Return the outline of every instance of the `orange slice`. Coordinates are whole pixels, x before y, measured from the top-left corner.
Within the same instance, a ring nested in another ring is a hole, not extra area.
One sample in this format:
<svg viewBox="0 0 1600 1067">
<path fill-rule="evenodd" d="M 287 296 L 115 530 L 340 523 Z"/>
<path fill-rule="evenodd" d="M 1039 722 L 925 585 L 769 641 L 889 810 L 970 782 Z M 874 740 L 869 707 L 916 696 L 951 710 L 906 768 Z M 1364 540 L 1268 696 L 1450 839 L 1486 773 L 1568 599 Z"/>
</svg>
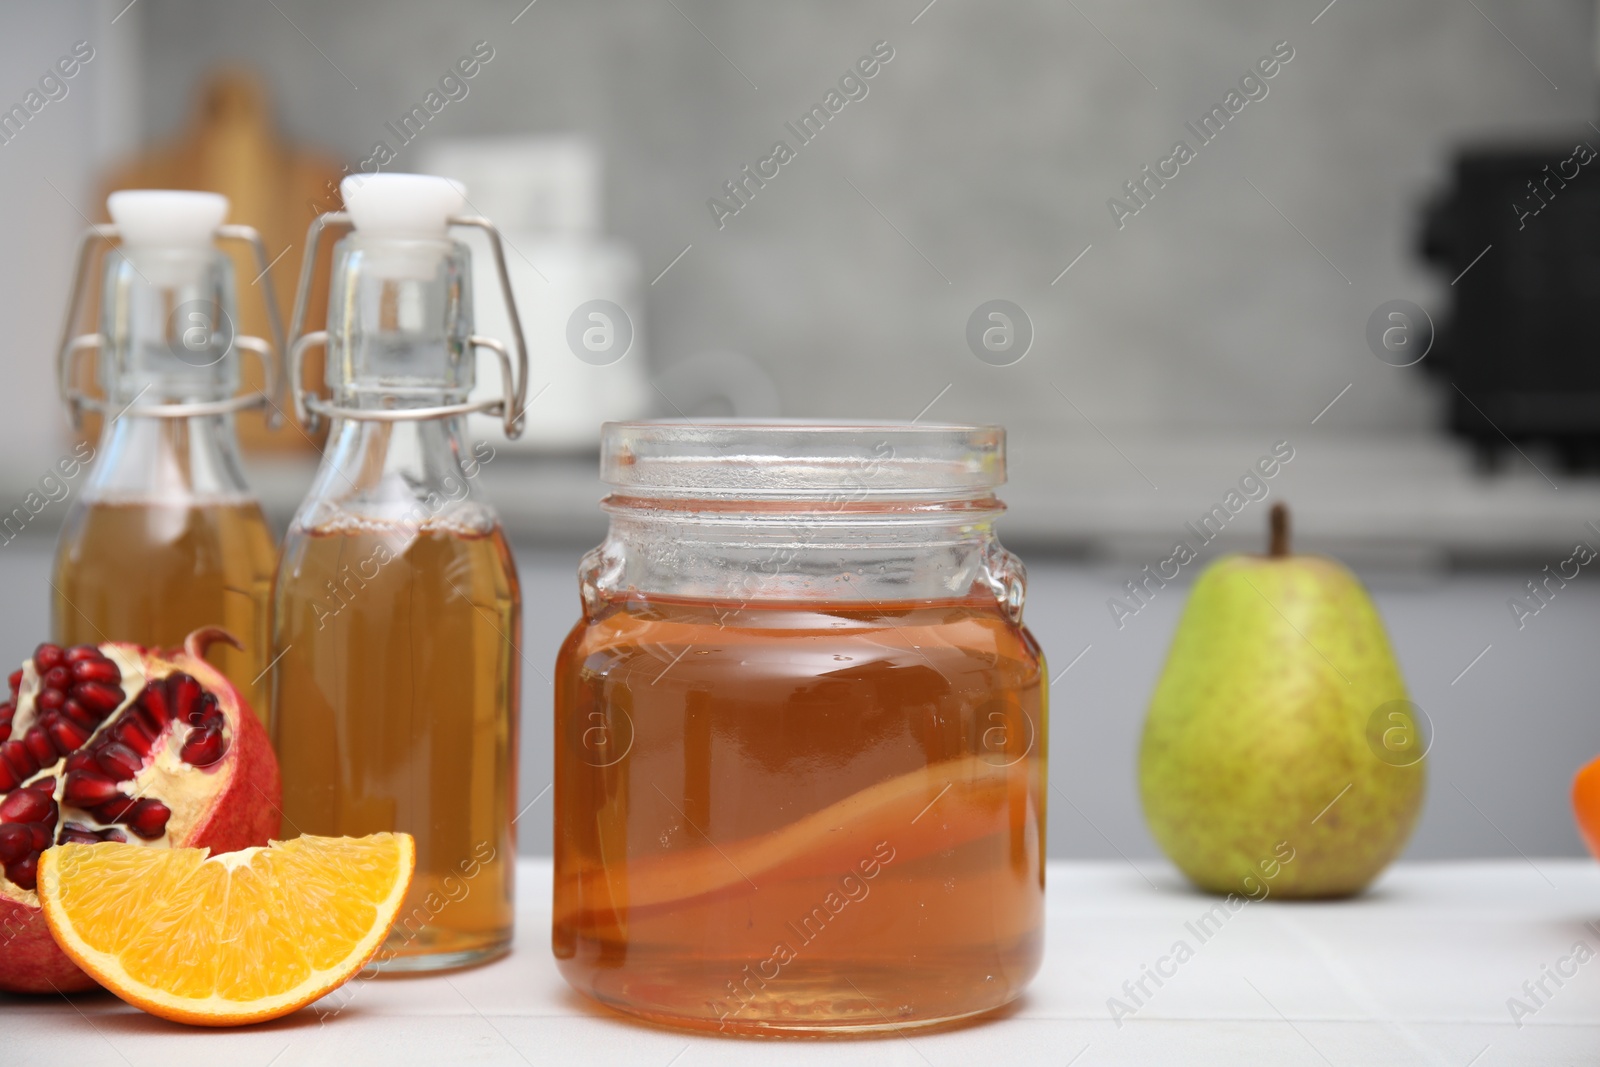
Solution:
<svg viewBox="0 0 1600 1067">
<path fill-rule="evenodd" d="M 353 977 L 380 947 L 403 902 L 415 865 L 414 841 L 409 835 L 382 833 L 360 838 L 306 837 L 213 856 L 204 848 L 159 849 L 123 843 L 65 844 L 44 851 L 39 864 L 38 891 L 48 925 L 58 944 L 75 963 L 117 996 L 154 1015 L 193 1025 L 228 1026 L 276 1019 L 318 999 Z"/>
</svg>

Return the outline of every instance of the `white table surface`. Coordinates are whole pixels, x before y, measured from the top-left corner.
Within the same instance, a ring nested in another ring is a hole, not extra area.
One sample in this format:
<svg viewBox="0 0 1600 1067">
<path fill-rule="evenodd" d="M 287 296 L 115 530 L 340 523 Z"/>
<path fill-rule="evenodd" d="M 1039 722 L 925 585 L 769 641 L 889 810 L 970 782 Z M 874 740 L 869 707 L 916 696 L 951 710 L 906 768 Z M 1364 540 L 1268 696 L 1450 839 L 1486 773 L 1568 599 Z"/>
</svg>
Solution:
<svg viewBox="0 0 1600 1067">
<path fill-rule="evenodd" d="M 548 952 L 550 861 L 520 861 L 518 931 L 513 954 L 493 965 L 444 977 L 358 981 L 337 1015 L 321 1019 L 313 1008 L 264 1026 L 228 1031 L 193 1030 L 145 1015 L 106 994 L 42 998 L 0 996 L 0 1066 L 52 1063 L 290 1067 L 299 1064 L 508 1064 L 636 1064 L 645 1067 L 820 1063 L 879 1067 L 1152 1064 L 1455 1065 L 1600 1063 L 1600 955 L 1580 965 L 1533 1015 L 1514 1023 L 1506 1002 L 1583 942 L 1600 954 L 1600 865 L 1588 861 L 1544 860 L 1398 865 L 1363 898 L 1339 903 L 1250 903 L 1202 945 L 1188 929 L 1216 900 L 1190 892 L 1168 867 L 1051 862 L 1048 872 L 1049 921 L 1044 967 L 1024 1000 L 1005 1017 L 949 1032 L 849 1041 L 745 1040 L 687 1034 L 635 1024 L 590 1006 L 564 986 Z M 1114 1025 L 1106 1002 L 1182 938 L 1196 951 L 1132 1017 Z"/>
</svg>

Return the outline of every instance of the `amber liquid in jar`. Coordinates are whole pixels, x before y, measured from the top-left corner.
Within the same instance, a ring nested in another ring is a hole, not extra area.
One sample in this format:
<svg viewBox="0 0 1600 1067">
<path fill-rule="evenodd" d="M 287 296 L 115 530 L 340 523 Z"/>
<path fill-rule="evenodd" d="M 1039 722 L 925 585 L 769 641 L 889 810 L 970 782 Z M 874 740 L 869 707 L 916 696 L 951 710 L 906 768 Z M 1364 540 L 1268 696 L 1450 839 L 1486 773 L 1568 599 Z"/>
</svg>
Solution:
<svg viewBox="0 0 1600 1067">
<path fill-rule="evenodd" d="M 616 1009 L 672 1024 L 732 1032 L 875 1031 L 935 1024 L 992 1010 L 1013 999 L 1035 973 L 1041 959 L 1045 765 L 1043 658 L 1032 636 L 991 599 L 909 604 L 752 601 L 745 604 L 637 597 L 612 601 L 572 632 L 559 655 L 556 684 L 556 818 L 553 946 L 568 982 Z"/>
<path fill-rule="evenodd" d="M 337 529 L 293 530 L 286 541 L 278 588 L 275 746 L 283 768 L 284 836 L 408 832 L 415 838 L 417 861 L 409 895 L 377 961 L 384 969 L 405 970 L 407 960 L 428 956 L 430 968 L 477 961 L 507 950 L 513 923 L 515 754 L 520 662 L 520 593 L 508 545 L 498 526 L 487 532 L 352 522 Z"/>
<path fill-rule="evenodd" d="M 149 646 L 178 647 L 193 629 L 219 625 L 241 641 L 242 650 L 215 643 L 206 657 L 226 675 L 265 723 L 270 715 L 269 684 L 264 674 L 269 663 L 271 588 L 277 558 L 273 540 L 256 501 L 185 503 L 134 501 L 89 501 L 60 539 L 53 574 L 53 640 L 63 645 L 125 640 Z"/>
</svg>

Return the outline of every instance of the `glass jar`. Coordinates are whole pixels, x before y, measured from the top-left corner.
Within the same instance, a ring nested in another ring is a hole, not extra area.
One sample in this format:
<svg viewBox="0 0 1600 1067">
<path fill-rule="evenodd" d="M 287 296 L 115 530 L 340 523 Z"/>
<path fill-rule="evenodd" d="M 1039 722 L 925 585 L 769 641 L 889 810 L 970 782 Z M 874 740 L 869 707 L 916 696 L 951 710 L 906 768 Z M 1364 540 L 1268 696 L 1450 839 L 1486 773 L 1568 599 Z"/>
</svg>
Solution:
<svg viewBox="0 0 1600 1067">
<path fill-rule="evenodd" d="M 607 423 L 601 452 L 611 530 L 579 570 L 583 617 L 560 650 L 556 678 L 554 955 L 569 984 L 611 1008 L 667 1024 L 742 1033 L 860 1032 L 934 1025 L 992 1010 L 1017 997 L 1038 968 L 1042 949 L 1047 675 L 1041 650 L 1022 622 L 1024 568 L 995 539 L 996 487 L 1004 482 L 1004 434 L 1001 428 L 913 424 L 699 423 Z"/>
</svg>

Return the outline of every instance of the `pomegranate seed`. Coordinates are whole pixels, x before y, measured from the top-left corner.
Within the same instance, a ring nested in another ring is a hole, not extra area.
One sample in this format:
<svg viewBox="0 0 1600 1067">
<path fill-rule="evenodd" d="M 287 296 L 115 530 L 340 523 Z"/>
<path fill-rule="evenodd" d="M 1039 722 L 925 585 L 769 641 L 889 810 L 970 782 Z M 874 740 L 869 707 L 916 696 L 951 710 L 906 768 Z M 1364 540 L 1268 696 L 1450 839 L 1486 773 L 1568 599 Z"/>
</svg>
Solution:
<svg viewBox="0 0 1600 1067">
<path fill-rule="evenodd" d="M 131 748 L 142 756 L 148 755 L 152 748 L 153 735 L 146 730 L 136 715 L 125 715 L 107 731 L 110 736 Z"/>
<path fill-rule="evenodd" d="M 51 840 L 51 833 L 54 816 L 52 815 L 51 822 L 37 822 L 17 825 L 25 825 L 31 836 L 31 843 L 34 851 L 38 851 L 48 847 Z"/>
<path fill-rule="evenodd" d="M 42 711 L 56 711 L 63 707 L 66 699 L 64 692 L 58 689 L 46 688 L 39 693 L 36 699 L 36 709 Z"/>
<path fill-rule="evenodd" d="M 59 712 L 79 726 L 91 731 L 98 725 L 102 716 L 98 716 L 86 708 L 75 699 L 68 698 L 63 704 Z"/>
<path fill-rule="evenodd" d="M 99 843 L 100 839 L 94 832 L 78 828 L 76 824 L 69 823 L 58 834 L 56 844 L 66 844 L 70 843 L 83 844 Z"/>
<path fill-rule="evenodd" d="M 99 649 L 93 645 L 75 645 L 65 651 L 65 660 L 70 664 L 87 659 L 97 659 L 104 658 Z"/>
<path fill-rule="evenodd" d="M 132 832 L 146 839 L 159 838 L 164 832 L 171 813 L 170 809 L 159 800 L 147 798 L 138 801 L 124 821 Z"/>
<path fill-rule="evenodd" d="M 45 727 L 57 749 L 63 752 L 73 752 L 85 743 L 90 736 L 87 730 L 68 719 L 59 715 L 52 718 Z"/>
<path fill-rule="evenodd" d="M 0 743 L 9 739 L 13 728 L 9 722 L 0 722 Z M 4 787 L 0 787 L 0 791 L 4 791 Z"/>
<path fill-rule="evenodd" d="M 56 840 L 58 844 L 72 843 L 91 844 L 106 841 L 124 842 L 128 839 L 120 829 L 110 828 L 97 831 L 90 827 L 77 823 L 66 823 Z"/>
<path fill-rule="evenodd" d="M 94 752 L 80 749 L 67 758 L 64 770 L 69 773 L 83 770 L 97 771 L 98 767 Z"/>
<path fill-rule="evenodd" d="M 14 772 L 0 759 L 0 793 L 6 792 L 15 788 L 20 784 L 24 777 Z M 4 745 L 7 741 L 0 741 L 0 749 Z"/>
<path fill-rule="evenodd" d="M 95 681 L 109 683 L 117 683 L 121 681 L 121 673 L 116 664 L 108 659 L 84 659 L 72 664 L 70 668 L 70 677 L 75 682 Z"/>
<path fill-rule="evenodd" d="M 5 865 L 5 873 L 8 879 L 16 885 L 24 889 L 35 889 L 37 884 L 37 868 L 38 856 L 30 854 L 17 861 Z"/>
<path fill-rule="evenodd" d="M 40 767 L 53 765 L 60 757 L 45 729 L 37 724 L 29 729 L 23 737 L 22 742 Z M 53 716 L 49 721 L 55 721 Z"/>
<path fill-rule="evenodd" d="M 80 771 L 67 774 L 62 798 L 65 802 L 81 808 L 88 808 L 105 802 L 121 795 L 116 782 L 102 775 L 84 771 Z"/>
<path fill-rule="evenodd" d="M 32 835 L 26 827 L 14 824 L 0 825 L 0 864 L 11 864 L 31 851 Z"/>
<path fill-rule="evenodd" d="M 98 748 L 97 761 L 102 769 L 119 781 L 134 777 L 144 765 L 142 756 L 124 744 L 113 741 Z"/>
<path fill-rule="evenodd" d="M 134 705 L 130 712 L 125 712 L 126 716 L 136 719 L 143 730 L 152 741 L 159 737 L 165 726 L 165 720 L 159 719 L 143 703 Z"/>
<path fill-rule="evenodd" d="M 163 727 L 172 719 L 171 709 L 165 688 L 157 683 L 148 684 L 140 697 L 140 705 L 152 721 Z"/>
<path fill-rule="evenodd" d="M 191 766 L 200 767 L 211 766 L 220 760 L 227 750 L 222 736 L 220 724 L 203 727 L 193 730 L 180 751 L 180 758 Z"/>
<path fill-rule="evenodd" d="M 0 721 L 9 722 L 14 718 L 16 707 L 15 702 L 10 701 L 0 704 Z"/>
<path fill-rule="evenodd" d="M 13 697 L 18 693 L 24 674 L 23 670 L 19 669 L 10 674 L 9 679 L 10 687 Z"/>
<path fill-rule="evenodd" d="M 197 681 L 189 675 L 180 672 L 169 676 L 167 680 L 171 711 L 173 719 L 193 725 L 198 725 L 198 720 L 191 717 L 191 713 L 203 694 L 203 690 Z"/>
<path fill-rule="evenodd" d="M 42 680 L 43 685 L 47 688 L 57 689 L 65 691 L 73 682 L 73 672 L 63 665 L 54 668 L 44 673 Z"/>
<path fill-rule="evenodd" d="M 56 780 L 54 777 L 46 777 L 35 780 L 26 788 L 53 796 Z"/>
<path fill-rule="evenodd" d="M 135 803 L 132 798 L 119 795 L 93 808 L 93 813 L 99 821 L 106 823 L 118 821 Z"/>
<path fill-rule="evenodd" d="M 0 820 L 9 823 L 30 823 L 39 821 L 54 815 L 55 803 L 48 794 L 37 792 L 31 789 L 20 789 L 10 792 L 0 804 Z"/>
<path fill-rule="evenodd" d="M 38 768 L 31 755 L 21 741 L 9 740 L 0 744 L 0 760 L 15 776 L 18 784 L 36 772 Z"/>
<path fill-rule="evenodd" d="M 74 696 L 83 706 L 96 713 L 102 718 L 118 707 L 122 702 L 124 694 L 119 687 L 100 682 L 89 681 L 79 684 L 74 691 Z M 41 694 L 40 701 L 46 696 L 48 692 Z"/>
<path fill-rule="evenodd" d="M 33 656 L 34 668 L 42 674 L 64 663 L 65 659 L 65 653 L 59 646 L 48 643 L 42 643 L 36 649 Z"/>
</svg>

